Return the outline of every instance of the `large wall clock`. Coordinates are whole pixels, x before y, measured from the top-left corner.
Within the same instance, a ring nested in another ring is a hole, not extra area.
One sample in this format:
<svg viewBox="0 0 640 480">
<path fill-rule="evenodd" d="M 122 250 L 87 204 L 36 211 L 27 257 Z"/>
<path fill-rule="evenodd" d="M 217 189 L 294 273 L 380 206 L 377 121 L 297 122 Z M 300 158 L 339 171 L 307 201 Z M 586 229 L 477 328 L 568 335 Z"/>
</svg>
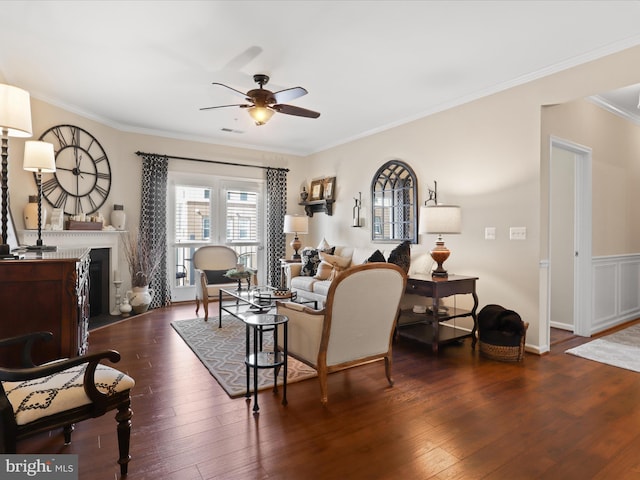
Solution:
<svg viewBox="0 0 640 480">
<path fill-rule="evenodd" d="M 86 214 L 94 213 L 103 205 L 109 194 L 111 185 L 111 170 L 108 158 L 106 153 L 97 139 L 87 131 L 79 127 L 70 125 L 59 125 L 50 128 L 40 136 L 40 140 L 54 144 L 56 163 L 56 172 L 48 174 L 42 174 L 42 193 L 45 198 L 53 207 L 63 209 L 64 213 L 69 215 Z"/>
</svg>

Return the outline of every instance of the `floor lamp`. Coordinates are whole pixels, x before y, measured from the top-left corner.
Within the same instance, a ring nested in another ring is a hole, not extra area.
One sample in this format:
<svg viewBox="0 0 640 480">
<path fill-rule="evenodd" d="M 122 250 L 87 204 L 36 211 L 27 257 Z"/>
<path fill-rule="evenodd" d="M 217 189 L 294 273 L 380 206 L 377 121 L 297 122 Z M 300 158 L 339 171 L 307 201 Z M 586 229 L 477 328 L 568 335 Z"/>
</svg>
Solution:
<svg viewBox="0 0 640 480">
<path fill-rule="evenodd" d="M 43 245 L 42 236 L 42 173 L 52 173 L 56 171 L 55 156 L 53 144 L 41 141 L 27 141 L 25 144 L 23 169 L 35 173 L 38 192 L 38 236 L 36 245 L 28 246 L 26 250 L 35 251 L 56 251 L 56 247 Z"/>
<path fill-rule="evenodd" d="M 8 241 L 8 223 L 9 219 L 8 200 L 8 137 L 20 137 L 27 138 L 32 136 L 31 114 L 29 93 L 15 86 L 0 84 L 0 127 L 2 136 L 1 153 L 2 160 L 1 169 L 1 210 L 2 242 L 0 246 L 0 259 L 12 259 L 17 257 L 11 253 Z"/>
</svg>

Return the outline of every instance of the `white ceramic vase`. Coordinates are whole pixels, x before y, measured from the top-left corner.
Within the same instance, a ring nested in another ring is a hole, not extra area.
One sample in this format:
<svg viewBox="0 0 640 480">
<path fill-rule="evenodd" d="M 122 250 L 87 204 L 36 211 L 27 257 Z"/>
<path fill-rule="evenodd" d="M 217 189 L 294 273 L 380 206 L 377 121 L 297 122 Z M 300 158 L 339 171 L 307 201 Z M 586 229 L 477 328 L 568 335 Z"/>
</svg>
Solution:
<svg viewBox="0 0 640 480">
<path fill-rule="evenodd" d="M 123 317 L 127 317 L 129 316 L 132 309 L 131 305 L 129 303 L 127 296 L 125 296 L 122 301 L 123 302 L 119 305 L 119 309 Z"/>
<path fill-rule="evenodd" d="M 126 214 L 125 214 L 123 205 L 119 205 L 115 204 L 111 213 L 110 217 L 111 225 L 117 230 L 125 230 Z"/>
<path fill-rule="evenodd" d="M 143 287 L 134 287 L 129 291 L 127 292 L 127 296 L 132 309 L 134 313 L 138 314 L 143 313 L 147 311 L 152 300 L 155 291 L 147 286 Z"/>
</svg>

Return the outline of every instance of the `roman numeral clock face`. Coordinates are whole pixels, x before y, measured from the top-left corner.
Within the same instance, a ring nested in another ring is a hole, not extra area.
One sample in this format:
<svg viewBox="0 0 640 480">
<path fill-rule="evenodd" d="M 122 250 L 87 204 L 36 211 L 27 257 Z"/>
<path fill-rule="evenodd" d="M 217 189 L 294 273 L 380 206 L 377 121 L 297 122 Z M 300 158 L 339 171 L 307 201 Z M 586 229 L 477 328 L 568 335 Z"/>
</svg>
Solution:
<svg viewBox="0 0 640 480">
<path fill-rule="evenodd" d="M 104 203 L 110 191 L 111 183 L 111 171 L 108 158 L 104 150 L 96 138 L 82 128 L 70 125 L 59 125 L 49 129 L 41 135 L 40 140 L 54 144 L 56 163 L 56 172 L 42 175 L 42 193 L 44 197 L 53 207 L 63 209 L 64 213 L 70 215 L 95 213 Z"/>
</svg>

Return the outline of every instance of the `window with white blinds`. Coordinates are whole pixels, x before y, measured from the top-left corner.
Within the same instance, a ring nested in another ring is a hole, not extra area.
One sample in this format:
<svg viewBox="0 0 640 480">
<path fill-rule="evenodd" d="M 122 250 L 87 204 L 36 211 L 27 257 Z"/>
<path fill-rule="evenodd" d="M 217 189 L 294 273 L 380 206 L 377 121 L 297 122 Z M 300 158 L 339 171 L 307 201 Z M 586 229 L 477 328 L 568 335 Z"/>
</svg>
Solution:
<svg viewBox="0 0 640 480">
<path fill-rule="evenodd" d="M 234 189 L 225 191 L 226 213 L 226 242 L 231 244 L 238 243 L 244 244 L 252 242 L 256 242 L 259 240 L 258 223 L 258 193 Z"/>
<path fill-rule="evenodd" d="M 227 244 L 243 244 L 259 242 L 259 192 L 246 189 L 224 189 L 220 197 L 223 199 L 220 212 L 221 224 L 217 226 L 221 238 L 212 234 L 213 214 L 217 207 L 214 203 L 214 190 L 210 187 L 175 185 L 175 243 L 198 242 L 216 242 L 221 241 Z"/>
<path fill-rule="evenodd" d="M 208 242 L 211 238 L 212 189 L 208 187 L 186 186 L 176 185 L 175 190 L 175 243 L 196 242 Z"/>
</svg>

